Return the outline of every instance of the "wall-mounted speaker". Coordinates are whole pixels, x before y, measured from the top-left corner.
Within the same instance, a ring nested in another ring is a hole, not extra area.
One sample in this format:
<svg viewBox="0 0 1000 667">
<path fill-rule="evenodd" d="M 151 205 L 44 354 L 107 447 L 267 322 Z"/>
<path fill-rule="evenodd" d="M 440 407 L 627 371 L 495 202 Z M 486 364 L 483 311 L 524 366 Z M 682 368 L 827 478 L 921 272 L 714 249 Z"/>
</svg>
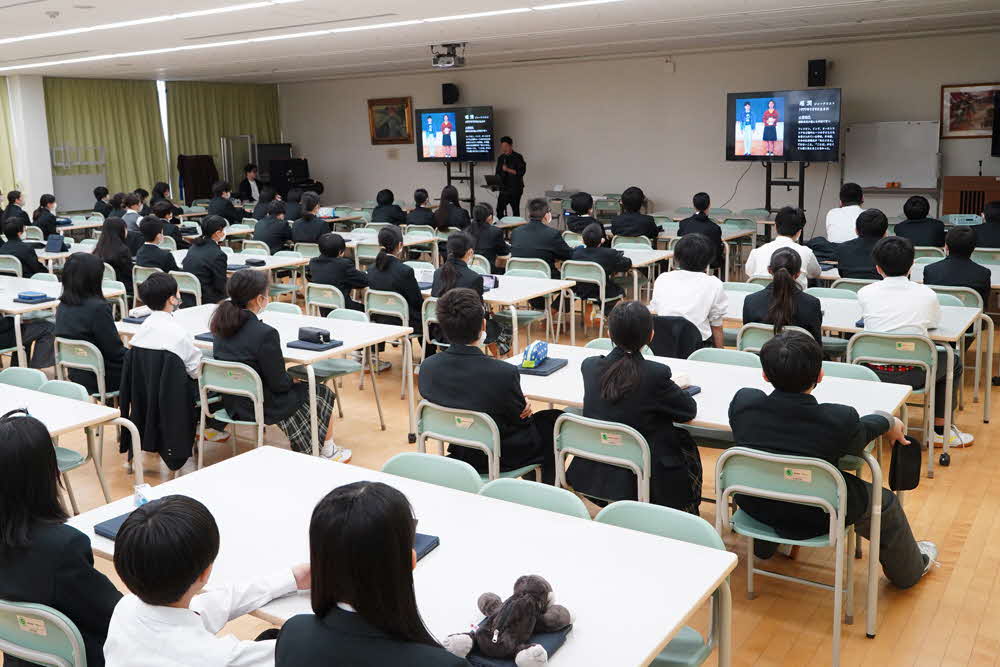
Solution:
<svg viewBox="0 0 1000 667">
<path fill-rule="evenodd" d="M 826 85 L 827 75 L 827 61 L 823 59 L 808 60 L 807 78 L 809 87 L 821 87 Z"/>
<path fill-rule="evenodd" d="M 442 104 L 449 105 L 457 103 L 459 100 L 460 95 L 458 85 L 451 83 L 444 83 L 442 86 Z"/>
</svg>

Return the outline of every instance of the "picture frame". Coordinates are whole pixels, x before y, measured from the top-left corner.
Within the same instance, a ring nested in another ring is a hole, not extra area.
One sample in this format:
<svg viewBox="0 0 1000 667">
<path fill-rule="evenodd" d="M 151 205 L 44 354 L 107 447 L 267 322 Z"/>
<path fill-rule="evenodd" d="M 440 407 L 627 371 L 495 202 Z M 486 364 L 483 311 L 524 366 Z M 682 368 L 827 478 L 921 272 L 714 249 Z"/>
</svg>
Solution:
<svg viewBox="0 0 1000 667">
<path fill-rule="evenodd" d="M 990 83 L 941 85 L 941 101 L 940 130 L 942 139 L 973 138 L 988 138 L 992 136 L 993 108 L 994 93 L 1000 92 L 1000 82 Z"/>
<path fill-rule="evenodd" d="M 414 140 L 412 121 L 412 97 L 396 97 L 371 99 L 367 100 L 371 143 L 373 145 L 412 144 Z"/>
</svg>

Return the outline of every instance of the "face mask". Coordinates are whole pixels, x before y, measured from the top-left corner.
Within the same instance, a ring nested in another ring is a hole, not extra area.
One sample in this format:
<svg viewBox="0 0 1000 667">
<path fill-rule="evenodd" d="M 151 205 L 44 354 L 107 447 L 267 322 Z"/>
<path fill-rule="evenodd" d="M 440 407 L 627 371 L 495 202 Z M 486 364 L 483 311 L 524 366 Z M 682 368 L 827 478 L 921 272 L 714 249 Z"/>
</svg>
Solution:
<svg viewBox="0 0 1000 667">
<path fill-rule="evenodd" d="M 486 330 L 482 330 L 484 331 L 481 331 L 477 345 L 480 347 L 484 346 L 487 336 Z"/>
</svg>

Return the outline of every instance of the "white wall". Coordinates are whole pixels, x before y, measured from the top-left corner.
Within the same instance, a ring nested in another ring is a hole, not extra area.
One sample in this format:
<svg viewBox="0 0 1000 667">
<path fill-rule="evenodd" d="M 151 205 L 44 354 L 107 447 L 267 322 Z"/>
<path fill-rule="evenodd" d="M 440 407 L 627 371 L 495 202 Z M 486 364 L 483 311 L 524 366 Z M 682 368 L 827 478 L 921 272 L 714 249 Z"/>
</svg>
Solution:
<svg viewBox="0 0 1000 667">
<path fill-rule="evenodd" d="M 719 206 L 730 196 L 746 164 L 724 162 L 725 96 L 727 92 L 805 88 L 806 60 L 817 57 L 834 61 L 827 84 L 844 89 L 843 123 L 871 121 L 938 120 L 941 84 L 1000 81 L 1000 33 L 853 42 L 843 44 L 676 55 L 674 71 L 659 58 L 625 59 L 281 84 L 283 138 L 310 161 L 311 175 L 327 184 L 326 203 L 373 198 L 378 188 L 389 187 L 407 201 L 417 185 L 434 191 L 444 184 L 444 166 L 416 162 L 414 145 L 370 146 L 366 99 L 412 95 L 415 107 L 440 106 L 440 83 L 452 81 L 461 87 L 461 104 L 492 105 L 496 108 L 496 135 L 511 134 L 528 164 L 526 197 L 560 184 L 597 193 L 619 191 L 631 184 L 641 185 L 658 210 L 689 204 L 690 194 L 705 189 Z M 960 139 L 942 141 L 944 175 L 975 175 L 983 158 L 983 174 L 1000 175 L 1000 159 L 989 157 L 989 139 Z M 830 167 L 823 201 L 818 201 L 827 166 L 817 164 L 808 169 L 806 205 L 810 221 L 835 204 L 841 175 L 837 164 Z M 737 209 L 763 205 L 764 169 L 754 164 L 729 207 Z M 902 199 L 869 199 L 892 215 L 900 212 Z M 795 203 L 796 193 L 774 188 L 775 203 Z"/>
<path fill-rule="evenodd" d="M 24 199 L 24 208 L 30 211 L 37 207 L 40 195 L 53 192 L 53 180 L 42 76 L 16 75 L 7 78 L 15 161 L 15 171 Z"/>
</svg>

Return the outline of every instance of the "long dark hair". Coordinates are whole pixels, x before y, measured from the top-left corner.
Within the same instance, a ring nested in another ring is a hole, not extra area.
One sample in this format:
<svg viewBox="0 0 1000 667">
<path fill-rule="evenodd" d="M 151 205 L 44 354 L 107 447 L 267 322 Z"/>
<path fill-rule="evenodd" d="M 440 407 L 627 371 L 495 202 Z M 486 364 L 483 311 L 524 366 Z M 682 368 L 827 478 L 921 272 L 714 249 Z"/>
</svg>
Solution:
<svg viewBox="0 0 1000 667">
<path fill-rule="evenodd" d="M 161 199 L 169 200 L 170 199 L 168 195 L 170 191 L 169 185 L 165 182 L 157 182 L 153 187 L 151 201 L 155 202 Z"/>
<path fill-rule="evenodd" d="M 489 203 L 481 202 L 474 207 L 472 213 L 472 220 L 470 226 L 465 230 L 474 240 L 477 248 L 479 240 L 490 226 L 489 221 L 490 217 L 494 215 L 493 207 Z"/>
<path fill-rule="evenodd" d="M 105 220 L 102 226 L 100 238 L 94 248 L 92 254 L 106 261 L 116 259 L 124 253 L 130 253 L 126 242 L 127 234 L 127 228 L 125 223 L 121 218 L 113 217 Z"/>
<path fill-rule="evenodd" d="M 375 267 L 380 271 L 386 270 L 390 263 L 390 259 L 398 246 L 402 243 L 403 237 L 398 227 L 391 225 L 380 229 L 378 235 L 378 243 L 382 247 L 375 260 Z"/>
<path fill-rule="evenodd" d="M 773 275 L 771 300 L 768 309 L 768 320 L 773 325 L 775 334 L 780 333 L 784 327 L 792 324 L 796 313 L 795 297 L 800 287 L 795 277 L 801 272 L 801 257 L 795 250 L 788 248 L 781 248 L 772 254 L 769 265 L 769 270 Z"/>
<path fill-rule="evenodd" d="M 113 210 L 124 210 L 124 205 L 125 193 L 119 192 L 110 197 L 109 204 Z"/>
<path fill-rule="evenodd" d="M 40 198 L 39 206 L 33 213 L 32 221 L 36 221 L 42 213 L 48 211 L 48 205 L 54 203 L 57 199 L 51 194 L 43 194 Z"/>
<path fill-rule="evenodd" d="M 31 529 L 38 523 L 64 523 L 69 516 L 61 503 L 58 490 L 60 479 L 54 447 L 47 427 L 38 419 L 28 416 L 25 410 L 15 409 L 0 417 L 0 479 L 0 560 L 6 560 L 18 550 L 29 546 Z"/>
<path fill-rule="evenodd" d="M 72 254 L 66 261 L 63 271 L 63 290 L 60 300 L 61 304 L 72 306 L 81 305 L 87 298 L 103 298 L 102 286 L 104 270 L 104 263 L 101 258 L 90 253 L 81 252 Z"/>
<path fill-rule="evenodd" d="M 403 493 L 384 483 L 360 481 L 335 488 L 316 505 L 310 522 L 311 602 L 314 613 L 321 618 L 333 611 L 339 601 L 350 604 L 363 619 L 395 639 L 434 646 L 440 646 L 426 627 L 419 613 L 414 592 L 412 563 L 416 524 L 409 501 Z"/>
<path fill-rule="evenodd" d="M 227 221 L 220 216 L 212 215 L 204 218 L 201 224 L 202 235 L 193 240 L 193 244 L 199 246 L 204 244 L 211 240 L 212 236 L 220 230 L 227 226 Z"/>
<path fill-rule="evenodd" d="M 434 214 L 434 227 L 440 230 L 446 229 L 449 225 L 450 213 L 452 207 L 460 208 L 459 195 L 457 188 L 451 185 L 447 185 L 441 190 L 440 203 Z"/>
<path fill-rule="evenodd" d="M 474 242 L 471 236 L 463 232 L 454 232 L 447 237 L 447 260 L 440 269 L 441 287 L 441 295 L 455 287 L 459 277 L 460 271 L 456 261 L 464 262 L 464 258 L 468 251 L 474 247 Z"/>
<path fill-rule="evenodd" d="M 268 278 L 266 273 L 250 269 L 242 269 L 232 274 L 227 283 L 227 293 L 230 299 L 220 302 L 210 320 L 210 331 L 215 337 L 228 338 L 236 334 L 252 314 L 246 309 L 249 302 L 268 291 Z"/>
<path fill-rule="evenodd" d="M 616 403 L 630 393 L 638 389 L 640 381 L 641 348 L 650 342 L 653 329 L 653 318 L 646 306 L 636 300 L 616 304 L 609 317 L 609 331 L 612 341 L 624 354 L 606 368 L 601 378 L 601 395 L 606 400 Z"/>
</svg>

